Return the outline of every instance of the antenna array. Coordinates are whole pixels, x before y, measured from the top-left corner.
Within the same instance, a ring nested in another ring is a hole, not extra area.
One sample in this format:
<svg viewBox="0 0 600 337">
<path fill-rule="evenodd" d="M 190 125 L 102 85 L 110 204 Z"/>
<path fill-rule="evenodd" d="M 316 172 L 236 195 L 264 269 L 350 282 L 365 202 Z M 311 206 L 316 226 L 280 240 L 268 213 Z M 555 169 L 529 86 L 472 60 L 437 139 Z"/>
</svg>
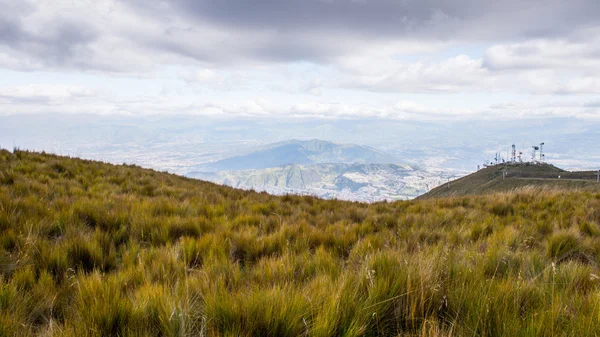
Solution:
<svg viewBox="0 0 600 337">
<path fill-rule="evenodd" d="M 505 159 L 499 152 L 496 152 L 494 157 L 492 161 L 487 160 L 483 163 L 483 167 L 493 166 L 502 163 L 509 163 L 514 164 L 519 163 L 523 163 L 523 151 L 517 151 L 516 145 L 512 143 L 510 151 L 510 158 Z M 546 143 L 542 142 L 538 145 L 531 146 L 532 150 L 530 163 L 543 163 L 545 159 L 545 155 L 543 151 L 544 144 Z M 478 165 L 478 171 L 481 167 Z"/>
</svg>

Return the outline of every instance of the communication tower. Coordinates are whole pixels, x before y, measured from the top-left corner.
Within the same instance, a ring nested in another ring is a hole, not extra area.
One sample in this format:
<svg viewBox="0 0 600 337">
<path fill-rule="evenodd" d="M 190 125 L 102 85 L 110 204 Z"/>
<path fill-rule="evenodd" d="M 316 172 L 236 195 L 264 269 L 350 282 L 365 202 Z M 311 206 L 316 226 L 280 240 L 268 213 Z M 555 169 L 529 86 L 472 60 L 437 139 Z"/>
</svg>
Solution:
<svg viewBox="0 0 600 337">
<path fill-rule="evenodd" d="M 540 142 L 539 151 L 540 151 L 539 154 L 539 161 L 543 163 L 543 162 L 545 155 L 543 153 L 543 145 L 545 145 L 545 144 L 543 141 L 541 144 Z"/>
<path fill-rule="evenodd" d="M 539 146 L 534 146 L 536 145 L 532 146 L 533 150 L 533 153 L 531 155 L 531 161 L 534 162 L 535 162 L 535 157 L 537 156 L 535 156 L 537 152 L 540 148 Z"/>
<path fill-rule="evenodd" d="M 512 146 L 511 160 L 514 164 L 516 161 L 516 146 L 514 143 Z"/>
</svg>

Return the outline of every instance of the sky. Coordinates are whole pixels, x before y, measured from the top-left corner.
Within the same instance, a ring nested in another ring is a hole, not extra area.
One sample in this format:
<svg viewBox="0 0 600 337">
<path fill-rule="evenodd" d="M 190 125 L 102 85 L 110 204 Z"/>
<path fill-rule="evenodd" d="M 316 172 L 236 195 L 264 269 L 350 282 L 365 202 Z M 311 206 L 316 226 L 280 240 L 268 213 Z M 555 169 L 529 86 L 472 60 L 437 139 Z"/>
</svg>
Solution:
<svg viewBox="0 0 600 337">
<path fill-rule="evenodd" d="M 218 118 L 285 118 L 431 120 L 508 119 L 568 117 L 584 120 L 600 120 L 600 3 L 596 0 L 264 0 L 182 0 L 160 1 L 136 0 L 0 0 L 0 116 L 62 113 L 136 116 L 185 114 Z"/>
</svg>

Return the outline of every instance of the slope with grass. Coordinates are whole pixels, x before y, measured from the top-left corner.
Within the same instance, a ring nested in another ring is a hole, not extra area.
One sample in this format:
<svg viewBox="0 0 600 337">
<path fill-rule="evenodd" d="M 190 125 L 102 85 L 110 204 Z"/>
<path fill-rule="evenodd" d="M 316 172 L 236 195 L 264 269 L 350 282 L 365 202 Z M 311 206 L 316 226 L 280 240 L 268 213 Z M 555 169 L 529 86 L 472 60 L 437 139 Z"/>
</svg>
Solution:
<svg viewBox="0 0 600 337">
<path fill-rule="evenodd" d="M 0 336 L 50 335 L 55 336 L 530 336 L 588 336 L 600 334 L 600 268 L 600 193 L 591 191 L 525 190 L 493 195 L 368 204 L 319 199 L 303 196 L 274 196 L 235 189 L 130 166 L 119 166 L 37 153 L 0 151 Z"/>
<path fill-rule="evenodd" d="M 525 163 L 521 164 L 501 164 L 487 167 L 469 175 L 439 186 L 419 197 L 421 199 L 484 194 L 506 192 L 525 187 L 555 188 L 562 189 L 581 189 L 595 191 L 600 191 L 600 185 L 597 181 L 596 172 L 592 171 L 569 172 L 548 164 L 540 164 Z"/>
</svg>

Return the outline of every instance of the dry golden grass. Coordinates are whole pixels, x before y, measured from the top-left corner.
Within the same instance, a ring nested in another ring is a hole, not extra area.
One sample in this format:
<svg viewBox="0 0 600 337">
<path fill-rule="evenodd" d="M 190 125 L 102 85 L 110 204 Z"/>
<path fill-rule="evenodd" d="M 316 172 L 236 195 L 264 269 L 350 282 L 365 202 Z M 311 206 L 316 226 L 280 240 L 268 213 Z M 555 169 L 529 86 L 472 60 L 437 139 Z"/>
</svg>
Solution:
<svg viewBox="0 0 600 337">
<path fill-rule="evenodd" d="M 600 334 L 600 272 L 597 265 L 600 254 L 600 196 L 599 192 L 528 189 L 486 196 L 365 204 L 298 196 L 273 197 L 266 194 L 237 190 L 132 166 L 119 166 L 37 153 L 0 151 L 0 336 L 445 336 L 591 336 Z"/>
</svg>

